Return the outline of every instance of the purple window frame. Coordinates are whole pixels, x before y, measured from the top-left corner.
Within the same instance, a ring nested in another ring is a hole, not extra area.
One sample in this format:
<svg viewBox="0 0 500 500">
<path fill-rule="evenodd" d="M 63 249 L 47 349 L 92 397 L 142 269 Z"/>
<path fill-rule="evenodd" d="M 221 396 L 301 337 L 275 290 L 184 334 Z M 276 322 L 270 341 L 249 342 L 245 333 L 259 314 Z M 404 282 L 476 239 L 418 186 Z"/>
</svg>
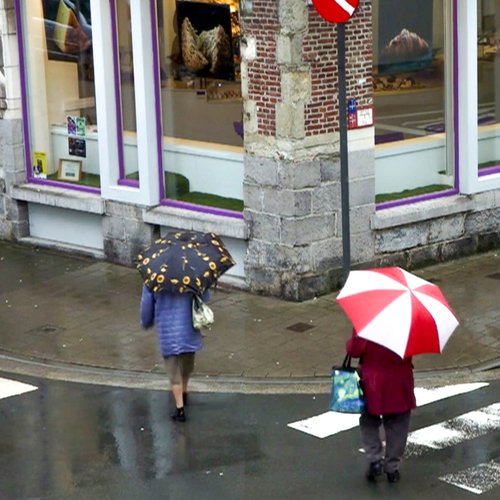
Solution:
<svg viewBox="0 0 500 500">
<path fill-rule="evenodd" d="M 62 187 L 73 190 L 100 194 L 101 190 L 93 187 L 67 183 L 60 181 L 48 179 L 41 179 L 33 176 L 31 169 L 31 149 L 29 123 L 29 116 L 27 90 L 27 79 L 25 62 L 24 41 L 24 32 L 22 18 L 22 10 L 20 0 L 14 0 L 14 6 L 16 23 L 20 70 L 22 111 L 25 160 L 26 165 L 27 181 L 31 183 L 58 187 Z"/>
</svg>

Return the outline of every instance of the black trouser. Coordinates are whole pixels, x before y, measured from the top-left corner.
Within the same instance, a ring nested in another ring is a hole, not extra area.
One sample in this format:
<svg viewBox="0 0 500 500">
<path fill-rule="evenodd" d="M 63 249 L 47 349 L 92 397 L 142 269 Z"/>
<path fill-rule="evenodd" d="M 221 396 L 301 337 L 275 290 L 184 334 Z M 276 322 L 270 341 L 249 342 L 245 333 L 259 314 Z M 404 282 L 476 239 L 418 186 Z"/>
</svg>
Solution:
<svg viewBox="0 0 500 500">
<path fill-rule="evenodd" d="M 363 446 L 365 450 L 367 458 L 370 463 L 385 459 L 385 471 L 391 473 L 398 470 L 400 462 L 405 450 L 407 440 L 411 411 L 399 414 L 377 415 L 372 415 L 365 411 L 360 415 L 360 426 Z M 385 432 L 386 442 L 385 457 L 383 455 L 383 447 L 382 440 L 380 436 L 380 428 L 382 424 Z"/>
</svg>

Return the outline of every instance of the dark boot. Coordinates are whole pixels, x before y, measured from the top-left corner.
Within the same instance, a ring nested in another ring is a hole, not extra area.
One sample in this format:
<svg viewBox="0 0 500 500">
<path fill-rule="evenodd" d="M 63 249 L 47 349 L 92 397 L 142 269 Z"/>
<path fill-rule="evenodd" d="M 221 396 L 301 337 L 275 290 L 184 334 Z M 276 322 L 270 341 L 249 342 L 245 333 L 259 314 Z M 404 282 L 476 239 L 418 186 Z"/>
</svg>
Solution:
<svg viewBox="0 0 500 500">
<path fill-rule="evenodd" d="M 366 472 L 366 479 L 371 482 L 376 482 L 377 478 L 378 477 L 382 475 L 383 471 L 383 462 L 381 461 L 377 461 L 369 464 L 368 468 Z"/>
<path fill-rule="evenodd" d="M 388 472 L 387 474 L 387 478 L 389 483 L 394 483 L 399 482 L 400 478 L 400 474 L 398 470 L 393 471 L 395 472 Z"/>
<path fill-rule="evenodd" d="M 175 421 L 180 422 L 184 422 L 186 421 L 186 417 L 185 412 L 183 407 L 181 408 L 176 408 L 176 409 L 171 415 L 172 420 Z"/>
</svg>

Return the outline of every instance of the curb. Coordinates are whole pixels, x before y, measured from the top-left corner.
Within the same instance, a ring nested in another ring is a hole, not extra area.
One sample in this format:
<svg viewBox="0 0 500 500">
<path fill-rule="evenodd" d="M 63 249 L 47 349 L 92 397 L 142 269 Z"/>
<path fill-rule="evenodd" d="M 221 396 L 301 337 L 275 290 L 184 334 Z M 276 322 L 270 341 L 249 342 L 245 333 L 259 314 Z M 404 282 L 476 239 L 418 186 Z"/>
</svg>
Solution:
<svg viewBox="0 0 500 500">
<path fill-rule="evenodd" d="M 167 390 L 169 386 L 168 377 L 164 374 L 121 370 L 63 363 L 0 353 L 0 371 L 13 374 L 62 381 L 137 389 L 158 390 Z M 217 392 L 253 394 L 296 394 L 329 393 L 331 389 L 331 381 L 329 377 L 280 378 L 233 377 L 216 375 L 194 375 L 190 382 L 190 387 L 193 392 Z M 474 380 L 489 380 L 500 378 L 500 357 L 468 367 L 429 371 L 415 371 L 415 383 L 437 386 Z"/>
</svg>

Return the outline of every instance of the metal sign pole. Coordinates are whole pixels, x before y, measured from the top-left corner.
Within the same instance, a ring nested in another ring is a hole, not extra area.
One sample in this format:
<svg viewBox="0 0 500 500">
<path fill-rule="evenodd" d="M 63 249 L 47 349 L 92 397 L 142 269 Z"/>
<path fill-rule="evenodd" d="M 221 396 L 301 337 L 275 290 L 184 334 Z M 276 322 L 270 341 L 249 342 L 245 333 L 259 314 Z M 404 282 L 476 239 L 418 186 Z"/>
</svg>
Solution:
<svg viewBox="0 0 500 500">
<path fill-rule="evenodd" d="M 347 102 L 346 91 L 345 37 L 345 24 L 339 23 L 337 26 L 337 47 L 338 69 L 338 96 L 339 118 L 340 152 L 341 182 L 342 241 L 343 247 L 343 262 L 342 266 L 343 276 L 343 284 L 347 279 L 351 265 L 350 246 L 350 224 L 349 181 L 348 158 L 347 119 L 347 111 L 346 106 Z"/>
</svg>

